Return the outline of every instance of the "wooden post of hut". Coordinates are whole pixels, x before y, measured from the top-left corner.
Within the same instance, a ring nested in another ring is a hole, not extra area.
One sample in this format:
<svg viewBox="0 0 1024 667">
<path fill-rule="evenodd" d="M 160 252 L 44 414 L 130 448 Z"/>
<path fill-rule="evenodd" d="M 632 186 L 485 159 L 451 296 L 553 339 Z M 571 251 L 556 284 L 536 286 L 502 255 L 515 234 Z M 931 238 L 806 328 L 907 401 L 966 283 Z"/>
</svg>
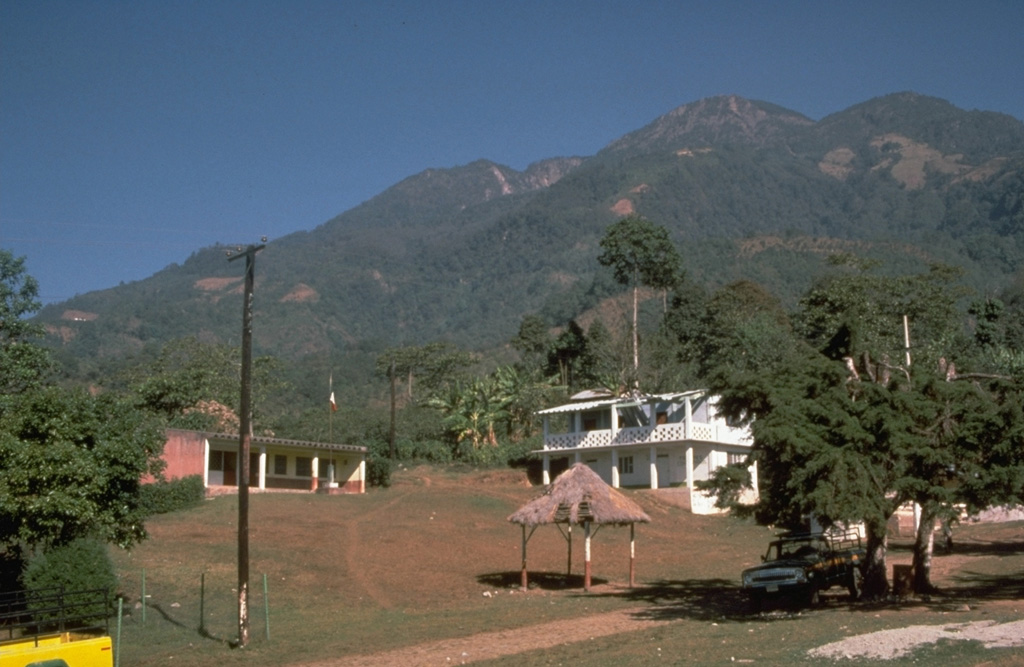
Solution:
<svg viewBox="0 0 1024 667">
<path fill-rule="evenodd" d="M 589 592 L 591 587 L 591 525 L 590 521 L 584 521 L 585 548 L 584 559 L 584 590 Z"/>
<path fill-rule="evenodd" d="M 526 552 L 527 546 L 526 525 L 522 524 L 522 535 L 521 552 L 522 558 L 521 581 L 521 587 L 524 591 L 528 589 L 527 572 L 527 557 Z"/>
<path fill-rule="evenodd" d="M 510 522 L 520 524 L 523 528 L 521 583 L 525 590 L 527 581 L 526 547 L 529 537 L 526 532 L 526 525 L 531 527 L 530 536 L 538 525 L 547 524 L 566 525 L 567 529 L 563 534 L 569 545 L 568 574 L 571 574 L 571 531 L 574 524 L 583 526 L 585 535 L 585 554 L 584 587 L 589 592 L 592 581 L 591 556 L 591 540 L 602 525 L 630 526 L 630 560 L 629 581 L 631 587 L 635 585 L 635 523 L 646 523 L 651 520 L 642 509 L 620 491 L 609 486 L 591 469 L 583 463 L 577 463 L 564 472 L 537 497 L 507 518 Z"/>
<path fill-rule="evenodd" d="M 629 587 L 631 588 L 635 587 L 635 524 L 630 524 L 630 550 L 629 573 Z"/>
</svg>

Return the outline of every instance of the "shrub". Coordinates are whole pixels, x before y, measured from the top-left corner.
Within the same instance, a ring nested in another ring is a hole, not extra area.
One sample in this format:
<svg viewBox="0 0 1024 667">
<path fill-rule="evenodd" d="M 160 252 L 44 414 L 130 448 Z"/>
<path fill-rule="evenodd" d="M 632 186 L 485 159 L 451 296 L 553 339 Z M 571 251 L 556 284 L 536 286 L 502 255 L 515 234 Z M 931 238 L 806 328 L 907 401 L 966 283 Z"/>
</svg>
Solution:
<svg viewBox="0 0 1024 667">
<path fill-rule="evenodd" d="M 179 479 L 143 485 L 140 490 L 140 505 L 147 515 L 160 514 L 190 508 L 200 503 L 205 498 L 205 490 L 203 484 L 202 477 L 197 474 Z"/>
<path fill-rule="evenodd" d="M 488 467 L 524 467 L 531 457 L 530 452 L 541 447 L 540 439 L 532 438 L 516 442 L 509 442 L 500 440 L 497 446 L 485 446 L 474 448 L 468 441 L 464 441 L 457 446 L 455 453 L 455 459 L 475 466 Z"/>
<path fill-rule="evenodd" d="M 444 464 L 452 462 L 453 458 L 451 448 L 445 443 L 435 440 L 425 439 L 421 440 L 397 439 L 397 459 L 404 461 L 419 461 Z"/>
<path fill-rule="evenodd" d="M 386 488 L 391 486 L 391 477 L 392 463 L 390 459 L 371 450 L 367 455 L 366 466 L 367 485 L 372 486 Z"/>
<path fill-rule="evenodd" d="M 108 555 L 106 543 L 92 537 L 77 539 L 65 545 L 49 548 L 28 558 L 22 577 L 22 586 L 27 591 L 62 589 L 68 602 L 81 604 L 85 599 L 96 599 L 74 594 L 99 589 L 107 591 L 104 600 L 114 591 L 117 583 L 114 567 Z M 73 608 L 70 612 L 78 621 L 85 623 L 103 620 L 107 614 L 108 608 L 104 604 Z M 39 609 L 34 609 L 30 599 L 29 612 L 35 612 L 38 619 L 56 618 L 56 614 L 43 612 Z M 42 603 L 45 608 L 52 609 L 53 601 Z"/>
</svg>

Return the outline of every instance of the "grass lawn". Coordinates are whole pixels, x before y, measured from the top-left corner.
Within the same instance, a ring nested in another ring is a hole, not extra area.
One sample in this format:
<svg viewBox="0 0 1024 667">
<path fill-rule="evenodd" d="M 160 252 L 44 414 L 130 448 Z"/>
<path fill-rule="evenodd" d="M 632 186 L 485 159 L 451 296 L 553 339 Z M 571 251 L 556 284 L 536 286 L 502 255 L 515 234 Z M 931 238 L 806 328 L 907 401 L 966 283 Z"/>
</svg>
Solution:
<svg viewBox="0 0 1024 667">
<path fill-rule="evenodd" d="M 521 531 L 505 518 L 540 491 L 515 471 L 460 472 L 424 467 L 396 473 L 393 487 L 359 496 L 254 493 L 250 497 L 250 645 L 243 650 L 228 647 L 237 636 L 237 497 L 211 498 L 196 510 L 155 517 L 147 523 L 151 538 L 130 553 L 114 551 L 123 593 L 129 597 L 121 637 L 121 665 L 254 665 L 341 664 L 346 657 L 378 655 L 365 664 L 388 662 L 386 652 L 450 639 L 469 648 L 450 656 L 453 663 L 474 659 L 474 635 L 519 629 L 514 638 L 486 637 L 488 643 L 507 642 L 507 656 L 488 661 L 492 664 L 720 664 L 733 661 L 778 664 L 806 660 L 806 650 L 849 636 L 908 625 L 1020 620 L 1024 613 L 1024 531 L 1020 524 L 967 525 L 957 531 L 957 554 L 935 558 L 935 580 L 949 595 L 880 605 L 850 605 L 839 588 L 815 611 L 780 610 L 748 615 L 736 587 L 741 569 L 758 562 L 772 533 L 765 528 L 727 517 L 697 517 L 665 502 L 655 491 L 627 491 L 651 516 L 652 524 L 637 526 L 637 589 L 628 589 L 629 529 L 600 528 L 593 541 L 594 590 L 584 594 L 579 576 L 566 580 L 566 540 L 555 527 L 540 527 L 528 543 L 530 591 L 518 591 Z M 1024 661 L 1024 648 L 985 649 L 973 642 L 954 642 L 920 650 L 945 664 L 1016 664 Z M 889 562 L 910 563 L 909 542 L 893 540 Z M 583 572 L 583 538 L 577 530 L 573 544 L 573 575 Z M 265 635 L 264 574 L 269 594 L 269 640 Z M 147 599 L 145 623 L 139 603 L 144 571 Z M 200 578 L 206 579 L 201 621 Z"/>
</svg>

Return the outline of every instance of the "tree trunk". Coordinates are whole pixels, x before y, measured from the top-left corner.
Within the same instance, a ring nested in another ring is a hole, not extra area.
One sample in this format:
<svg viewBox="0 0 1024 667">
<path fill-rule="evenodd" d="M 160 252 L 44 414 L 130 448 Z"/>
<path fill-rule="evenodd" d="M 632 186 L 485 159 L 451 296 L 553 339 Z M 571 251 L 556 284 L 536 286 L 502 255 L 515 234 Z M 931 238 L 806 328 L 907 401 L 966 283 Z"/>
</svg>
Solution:
<svg viewBox="0 0 1024 667">
<path fill-rule="evenodd" d="M 880 527 L 869 524 L 867 528 L 867 561 L 864 567 L 863 598 L 877 600 L 885 597 L 889 591 L 889 584 L 886 569 L 887 539 L 887 531 L 884 523 Z"/>
<path fill-rule="evenodd" d="M 638 369 L 638 288 L 636 282 L 634 282 L 633 295 L 633 312 L 632 333 L 633 355 L 633 380 L 634 388 L 638 388 L 638 378 L 639 376 Z"/>
<path fill-rule="evenodd" d="M 917 530 L 913 554 L 913 591 L 918 594 L 927 594 L 936 591 L 930 580 L 930 572 L 934 547 L 934 531 L 938 521 L 936 509 L 932 504 L 922 505 L 921 516 Z"/>
</svg>

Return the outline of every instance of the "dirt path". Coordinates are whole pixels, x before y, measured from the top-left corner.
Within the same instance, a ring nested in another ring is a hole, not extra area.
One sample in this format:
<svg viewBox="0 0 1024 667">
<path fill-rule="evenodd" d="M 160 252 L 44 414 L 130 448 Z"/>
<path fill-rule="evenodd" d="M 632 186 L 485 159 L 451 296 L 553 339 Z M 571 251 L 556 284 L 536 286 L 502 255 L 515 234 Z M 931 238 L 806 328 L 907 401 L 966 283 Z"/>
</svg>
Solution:
<svg viewBox="0 0 1024 667">
<path fill-rule="evenodd" d="M 345 527 L 344 551 L 343 556 L 350 580 L 363 595 L 358 597 L 366 597 L 383 607 L 388 606 L 391 602 L 383 587 L 373 577 L 366 575 L 366 570 L 360 562 L 363 533 L 368 530 L 373 531 L 379 530 L 379 526 L 394 506 L 403 501 L 409 492 L 406 490 L 397 492 L 387 503 L 376 509 L 363 513 L 354 520 L 349 521 Z"/>
<path fill-rule="evenodd" d="M 522 628 L 481 633 L 466 637 L 441 640 L 381 653 L 348 657 L 304 664 L 296 667 L 375 667 L 385 665 L 422 666 L 455 665 L 502 657 L 603 636 L 648 629 L 667 624 L 674 621 L 644 619 L 641 613 L 648 607 L 641 607 L 578 618 L 568 619 Z"/>
</svg>

